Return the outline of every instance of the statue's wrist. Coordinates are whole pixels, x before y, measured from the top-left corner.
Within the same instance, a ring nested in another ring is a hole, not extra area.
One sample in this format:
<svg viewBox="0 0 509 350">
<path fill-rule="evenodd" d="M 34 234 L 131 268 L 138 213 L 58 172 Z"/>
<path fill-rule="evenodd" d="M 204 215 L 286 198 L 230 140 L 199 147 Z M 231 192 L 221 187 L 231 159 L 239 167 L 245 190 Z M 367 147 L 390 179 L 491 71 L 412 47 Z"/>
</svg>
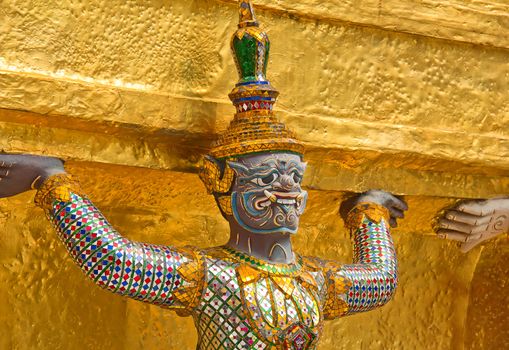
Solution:
<svg viewBox="0 0 509 350">
<path fill-rule="evenodd" d="M 507 212 L 509 212 L 509 197 L 500 197 L 502 198 L 498 198 L 494 199 L 497 200 L 499 202 L 498 204 L 501 210 Z"/>
<path fill-rule="evenodd" d="M 42 170 L 38 176 L 32 181 L 31 185 L 31 189 L 34 190 L 39 190 L 44 183 L 51 177 L 58 174 L 66 174 L 65 168 L 64 170 L 63 167 L 53 167 L 55 168 L 50 168 Z"/>
<path fill-rule="evenodd" d="M 373 222 L 379 223 L 383 218 L 387 224 L 390 218 L 390 213 L 388 209 L 384 206 L 378 203 L 365 201 L 363 201 L 356 204 L 348 213 L 346 219 L 346 227 L 352 230 L 359 228 L 362 222 L 366 217 Z"/>
<path fill-rule="evenodd" d="M 47 176 L 38 188 L 34 201 L 36 205 L 44 209 L 49 209 L 55 200 L 64 201 L 70 201 L 71 192 L 77 194 L 81 193 L 78 181 L 70 175 L 64 172 L 55 172 L 52 174 L 48 171 Z"/>
</svg>

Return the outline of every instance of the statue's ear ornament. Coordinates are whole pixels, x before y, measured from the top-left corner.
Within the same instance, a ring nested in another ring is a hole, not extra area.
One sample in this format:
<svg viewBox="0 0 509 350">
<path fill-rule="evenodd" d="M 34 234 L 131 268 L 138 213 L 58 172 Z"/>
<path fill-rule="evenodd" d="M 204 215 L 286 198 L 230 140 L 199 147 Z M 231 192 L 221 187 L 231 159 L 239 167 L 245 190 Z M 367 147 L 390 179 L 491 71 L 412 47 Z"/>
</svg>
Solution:
<svg viewBox="0 0 509 350">
<path fill-rule="evenodd" d="M 222 212 L 225 216 L 229 216 L 233 215 L 231 197 L 229 193 L 233 184 L 235 172 L 229 165 L 227 161 L 221 162 L 213 157 L 207 155 L 203 159 L 199 174 L 200 178 L 204 184 L 209 194 L 213 194 Z"/>
<path fill-rule="evenodd" d="M 232 201 L 231 196 L 229 196 L 223 195 L 225 196 L 216 197 L 216 200 L 222 212 L 226 217 L 234 215 L 233 214 L 232 205 Z"/>
<path fill-rule="evenodd" d="M 235 174 L 234 170 L 225 162 L 223 167 L 218 160 L 210 156 L 205 156 L 201 165 L 199 174 L 200 178 L 204 184 L 209 194 L 225 194 L 229 192 L 233 183 L 234 178 Z"/>
</svg>

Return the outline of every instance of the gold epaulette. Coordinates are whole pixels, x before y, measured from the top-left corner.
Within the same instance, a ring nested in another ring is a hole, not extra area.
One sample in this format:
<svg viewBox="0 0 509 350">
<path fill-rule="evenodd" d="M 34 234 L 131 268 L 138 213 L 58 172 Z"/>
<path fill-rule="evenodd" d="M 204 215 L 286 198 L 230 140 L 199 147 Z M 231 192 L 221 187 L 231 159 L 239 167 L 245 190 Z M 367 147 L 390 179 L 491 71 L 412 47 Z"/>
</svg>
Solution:
<svg viewBox="0 0 509 350">
<path fill-rule="evenodd" d="M 174 295 L 175 298 L 178 302 L 180 308 L 176 309 L 177 314 L 180 316 L 187 316 L 191 315 L 193 309 L 197 306 L 205 281 L 205 263 L 203 254 L 196 247 L 185 246 L 177 250 L 189 260 L 181 264 L 177 269 L 178 274 L 181 276 L 181 285 L 175 290 Z"/>
</svg>

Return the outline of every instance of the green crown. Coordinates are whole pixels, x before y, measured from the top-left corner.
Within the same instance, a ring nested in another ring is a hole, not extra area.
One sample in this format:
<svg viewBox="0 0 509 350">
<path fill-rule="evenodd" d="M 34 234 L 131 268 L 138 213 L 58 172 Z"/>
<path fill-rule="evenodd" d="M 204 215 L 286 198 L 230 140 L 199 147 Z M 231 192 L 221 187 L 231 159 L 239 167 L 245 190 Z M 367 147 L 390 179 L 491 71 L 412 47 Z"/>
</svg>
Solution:
<svg viewBox="0 0 509 350">
<path fill-rule="evenodd" d="M 239 83 L 254 81 L 266 81 L 266 73 L 269 55 L 270 45 L 269 39 L 266 33 L 258 27 L 259 25 L 255 17 L 252 5 L 249 0 L 239 0 L 239 22 L 238 29 L 232 37 L 231 41 L 231 45 L 240 79 Z"/>
</svg>

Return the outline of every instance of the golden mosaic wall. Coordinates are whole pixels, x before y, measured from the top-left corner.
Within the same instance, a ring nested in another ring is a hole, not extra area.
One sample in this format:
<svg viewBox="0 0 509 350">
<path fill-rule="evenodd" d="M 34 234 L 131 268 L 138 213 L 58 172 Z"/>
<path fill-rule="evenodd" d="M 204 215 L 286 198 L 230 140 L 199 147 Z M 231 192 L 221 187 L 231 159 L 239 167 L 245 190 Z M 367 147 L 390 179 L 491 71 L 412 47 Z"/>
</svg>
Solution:
<svg viewBox="0 0 509 350">
<path fill-rule="evenodd" d="M 436 210 L 460 197 L 489 197 L 509 192 L 509 21 L 509 5 L 503 0 L 469 2 L 465 0 L 432 1 L 254 0 L 260 22 L 267 28 L 273 44 L 268 76 L 281 93 L 278 113 L 307 145 L 310 168 L 305 180 L 311 199 L 295 243 L 300 252 L 348 261 L 351 256 L 349 241 L 336 212 L 343 193 L 378 187 L 406 196 L 411 208 L 395 234 L 402 280 L 394 301 L 380 310 L 328 323 L 319 349 L 496 349 L 509 342 L 508 243 L 506 238 L 463 255 L 450 243 L 436 239 L 431 233 L 430 221 Z M 226 97 L 237 77 L 228 44 L 237 20 L 235 0 L 160 1 L 45 1 L 5 0 L 0 3 L 0 150 L 57 155 L 67 160 L 68 169 L 80 177 L 87 192 L 123 234 L 133 239 L 170 244 L 216 245 L 226 241 L 226 226 L 196 175 L 196 163 L 217 132 L 224 129 L 235 111 Z M 33 193 L 0 202 L 0 335 L 0 349 L 194 349 L 196 338 L 192 322 L 160 309 L 111 295 L 92 285 L 75 267 L 38 209 L 31 202 Z M 360 330 L 359 322 L 367 324 L 368 332 Z"/>
</svg>

